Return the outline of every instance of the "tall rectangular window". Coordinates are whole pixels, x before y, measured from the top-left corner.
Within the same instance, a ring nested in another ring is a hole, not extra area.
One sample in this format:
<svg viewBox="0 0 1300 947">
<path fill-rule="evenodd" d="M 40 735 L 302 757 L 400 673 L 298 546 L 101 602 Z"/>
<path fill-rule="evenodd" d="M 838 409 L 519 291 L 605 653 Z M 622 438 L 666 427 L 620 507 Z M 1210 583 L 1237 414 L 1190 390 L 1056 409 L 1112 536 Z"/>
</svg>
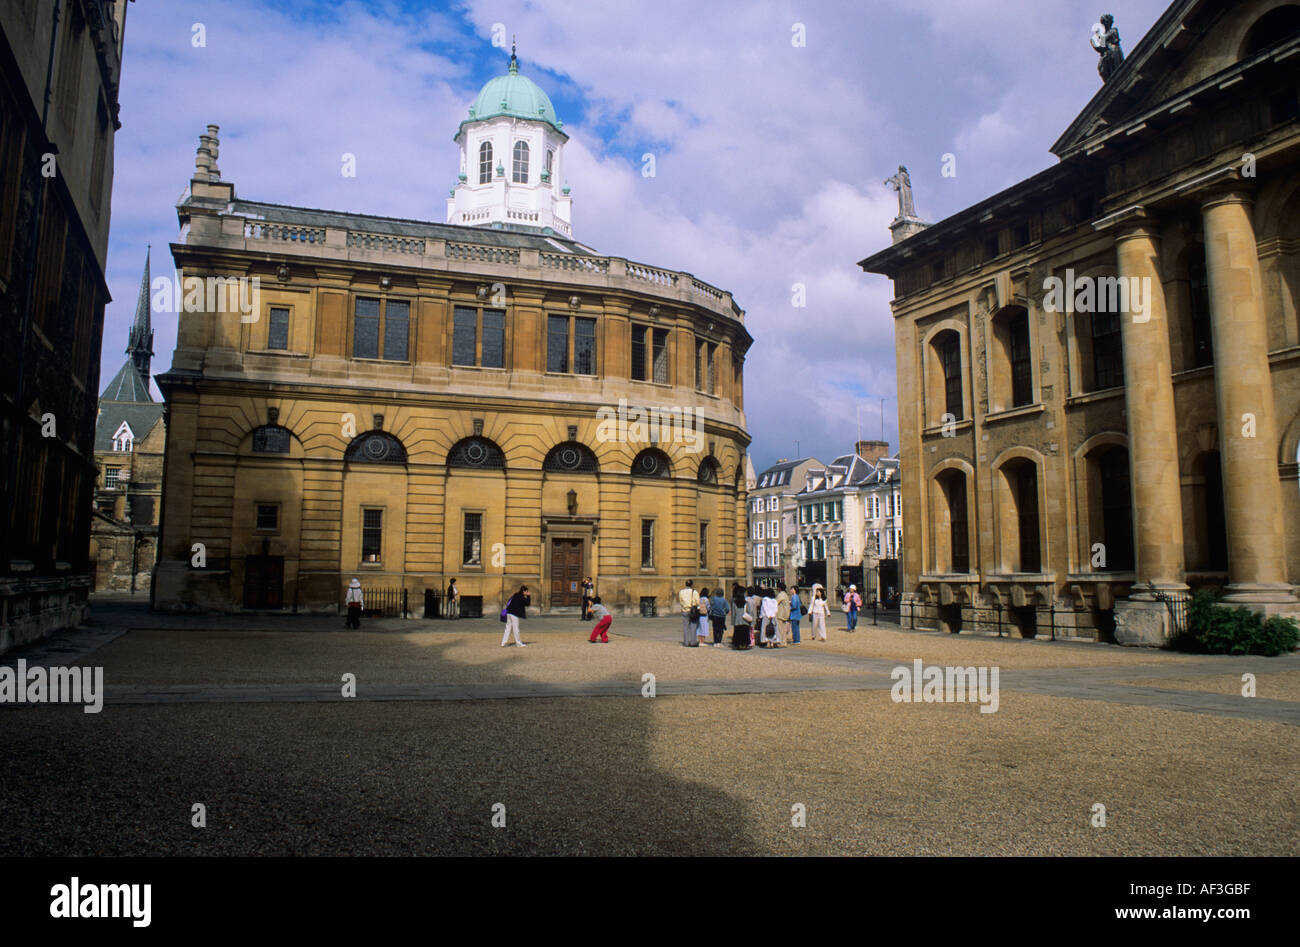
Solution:
<svg viewBox="0 0 1300 947">
<path fill-rule="evenodd" d="M 668 329 L 654 328 L 652 338 L 653 378 L 654 383 L 667 384 L 669 380 Z"/>
<path fill-rule="evenodd" d="M 647 339 L 648 327 L 639 325 L 632 325 L 631 355 L 631 379 L 641 381 L 647 381 Z"/>
<path fill-rule="evenodd" d="M 107 489 L 115 489 L 118 484 L 122 468 L 118 467 L 106 467 L 104 474 L 104 487 Z"/>
<path fill-rule="evenodd" d="M 699 541 L 698 545 L 699 559 L 699 567 L 703 569 L 707 568 L 708 562 L 707 550 L 708 548 L 708 522 L 701 522 L 699 525 Z"/>
<path fill-rule="evenodd" d="M 1116 387 L 1123 384 L 1123 368 L 1120 313 L 1094 312 L 1088 317 L 1091 325 L 1094 376 L 1094 390 Z"/>
<path fill-rule="evenodd" d="M 1027 313 L 1016 318 L 1010 327 L 1009 343 L 1012 379 L 1012 394 L 1013 408 L 1031 404 L 1033 400 L 1033 393 L 1030 336 L 1028 317 Z"/>
<path fill-rule="evenodd" d="M 409 322 L 409 302 L 402 300 L 389 300 L 385 303 L 384 334 L 384 360 L 404 361 L 408 360 Z"/>
<path fill-rule="evenodd" d="M 552 316 L 548 316 L 547 351 L 547 371 L 563 373 L 568 371 L 569 322 L 568 316 Z"/>
<path fill-rule="evenodd" d="M 947 495 L 950 517 L 951 571 L 955 573 L 968 573 L 970 564 L 967 513 L 966 481 L 964 475 L 950 476 L 945 482 L 944 488 Z"/>
<path fill-rule="evenodd" d="M 945 400 L 945 411 L 956 419 L 963 419 L 963 414 L 960 339 L 956 332 L 945 333 L 940 350 L 940 356 L 944 380 Z"/>
<path fill-rule="evenodd" d="M 579 374 L 595 375 L 596 371 L 595 361 L 595 320 L 588 318 L 574 318 L 574 373 Z"/>
<path fill-rule="evenodd" d="M 653 568 L 654 564 L 654 519 L 641 519 L 641 565 L 643 569 Z"/>
<path fill-rule="evenodd" d="M 383 509 L 366 508 L 362 512 L 362 562 L 377 563 L 382 561 L 382 543 Z"/>
<path fill-rule="evenodd" d="M 484 309 L 482 316 L 482 350 L 480 363 L 482 367 L 504 368 L 505 330 L 505 310 Z"/>
<path fill-rule="evenodd" d="M 279 307 L 271 307 L 269 316 L 268 339 L 268 349 L 279 350 L 286 350 L 288 346 L 289 309 Z"/>
<path fill-rule="evenodd" d="M 464 512 L 463 550 L 462 565 L 482 566 L 482 514 L 477 512 Z"/>
<path fill-rule="evenodd" d="M 707 341 L 697 339 L 696 346 L 696 389 L 702 391 L 713 394 L 716 388 L 715 361 L 716 345 Z"/>
<path fill-rule="evenodd" d="M 473 366 L 477 364 L 477 326 L 478 314 L 476 309 L 465 307 L 455 306 L 453 316 L 453 326 L 452 365 Z"/>
<path fill-rule="evenodd" d="M 358 297 L 355 301 L 353 358 L 378 358 L 379 346 L 380 300 L 371 298 Z"/>
</svg>

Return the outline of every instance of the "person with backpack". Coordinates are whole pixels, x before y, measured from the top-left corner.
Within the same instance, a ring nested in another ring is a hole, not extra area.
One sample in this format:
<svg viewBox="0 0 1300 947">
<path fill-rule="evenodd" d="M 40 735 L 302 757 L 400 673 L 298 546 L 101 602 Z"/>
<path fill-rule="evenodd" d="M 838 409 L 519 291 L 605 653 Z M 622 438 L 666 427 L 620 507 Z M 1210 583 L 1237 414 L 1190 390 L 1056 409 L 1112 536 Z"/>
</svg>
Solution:
<svg viewBox="0 0 1300 947">
<path fill-rule="evenodd" d="M 797 586 L 792 586 L 789 593 L 789 622 L 792 632 L 792 643 L 796 645 L 800 643 L 800 623 L 803 613 L 803 603 L 799 596 Z"/>
<path fill-rule="evenodd" d="M 856 589 L 856 585 L 850 585 L 849 589 L 844 598 L 844 610 L 847 614 L 847 626 L 846 631 L 851 632 L 855 631 L 858 618 L 858 612 L 862 605 L 862 600 Z"/>
<path fill-rule="evenodd" d="M 345 597 L 347 612 L 346 627 L 360 630 L 360 619 L 363 609 L 363 595 L 360 583 L 356 577 L 350 581 Z"/>
<path fill-rule="evenodd" d="M 526 609 L 531 601 L 528 588 L 525 584 L 511 597 L 502 611 L 500 619 L 506 623 L 501 646 L 506 647 L 513 632 L 515 646 L 520 647 L 526 646 L 520 639 L 520 621 L 526 618 Z"/>
<path fill-rule="evenodd" d="M 597 624 L 593 629 L 588 643 L 595 643 L 599 637 L 602 643 L 609 643 L 608 630 L 612 624 L 612 617 L 607 608 L 603 605 L 599 596 L 593 596 L 590 605 L 590 616 L 597 618 Z"/>
<path fill-rule="evenodd" d="M 681 607 L 683 616 L 683 646 L 690 647 L 699 647 L 697 632 L 700 613 L 700 596 L 693 586 L 693 580 L 687 579 L 683 589 L 678 593 L 679 603 Z"/>
<path fill-rule="evenodd" d="M 727 617 L 730 611 L 730 604 L 724 595 L 723 588 L 715 588 L 713 595 L 709 601 L 709 617 L 712 624 L 713 638 L 712 644 L 716 647 L 722 643 Z"/>
</svg>

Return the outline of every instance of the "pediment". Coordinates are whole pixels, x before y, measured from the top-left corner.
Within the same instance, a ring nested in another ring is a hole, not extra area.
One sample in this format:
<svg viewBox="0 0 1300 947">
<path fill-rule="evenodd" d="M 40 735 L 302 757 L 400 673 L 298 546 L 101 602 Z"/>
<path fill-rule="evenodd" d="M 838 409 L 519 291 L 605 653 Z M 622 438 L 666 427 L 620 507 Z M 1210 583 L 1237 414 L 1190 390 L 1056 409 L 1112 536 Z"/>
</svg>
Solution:
<svg viewBox="0 0 1300 947">
<path fill-rule="evenodd" d="M 1123 34 L 1123 22 L 1116 22 L 1126 54 L 1124 62 L 1094 96 L 1050 150 L 1059 158 L 1094 150 L 1100 140 L 1112 134 L 1140 128 L 1154 114 L 1177 111 L 1208 86 L 1231 87 L 1237 73 L 1268 60 L 1300 56 L 1300 38 L 1275 29 L 1253 30 L 1266 15 L 1274 22 L 1300 16 L 1300 4 L 1278 0 L 1179 0 L 1170 5 L 1148 32 L 1131 47 L 1134 37 Z M 1268 39 L 1267 48 L 1256 49 L 1262 37 Z"/>
</svg>

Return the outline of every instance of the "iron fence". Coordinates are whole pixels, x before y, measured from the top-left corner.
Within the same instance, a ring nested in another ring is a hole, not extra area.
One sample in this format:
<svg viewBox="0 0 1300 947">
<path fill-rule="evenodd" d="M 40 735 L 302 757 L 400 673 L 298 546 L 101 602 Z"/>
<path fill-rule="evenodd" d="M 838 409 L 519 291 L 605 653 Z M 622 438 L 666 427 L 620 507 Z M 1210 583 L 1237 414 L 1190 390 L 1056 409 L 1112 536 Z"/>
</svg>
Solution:
<svg viewBox="0 0 1300 947">
<path fill-rule="evenodd" d="M 404 618 L 409 616 L 408 597 L 408 590 L 403 587 L 373 587 L 362 586 L 363 614 L 370 617 L 399 617 Z"/>
</svg>

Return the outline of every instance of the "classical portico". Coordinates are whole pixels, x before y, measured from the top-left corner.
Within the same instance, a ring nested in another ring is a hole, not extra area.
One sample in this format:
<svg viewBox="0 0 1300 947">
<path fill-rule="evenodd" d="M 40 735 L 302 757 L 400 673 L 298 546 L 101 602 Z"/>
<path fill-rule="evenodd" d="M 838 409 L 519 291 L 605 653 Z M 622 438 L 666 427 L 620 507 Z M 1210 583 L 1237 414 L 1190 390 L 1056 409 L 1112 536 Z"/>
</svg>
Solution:
<svg viewBox="0 0 1300 947">
<path fill-rule="evenodd" d="M 1286 575 L 1283 502 L 1275 452 L 1279 429 L 1268 352 L 1268 336 L 1250 191 L 1237 183 L 1230 183 L 1210 190 L 1201 202 L 1216 366 L 1215 375 L 1223 469 L 1224 501 L 1227 522 L 1229 581 L 1224 599 L 1271 612 L 1295 610 L 1297 601 Z"/>
</svg>

